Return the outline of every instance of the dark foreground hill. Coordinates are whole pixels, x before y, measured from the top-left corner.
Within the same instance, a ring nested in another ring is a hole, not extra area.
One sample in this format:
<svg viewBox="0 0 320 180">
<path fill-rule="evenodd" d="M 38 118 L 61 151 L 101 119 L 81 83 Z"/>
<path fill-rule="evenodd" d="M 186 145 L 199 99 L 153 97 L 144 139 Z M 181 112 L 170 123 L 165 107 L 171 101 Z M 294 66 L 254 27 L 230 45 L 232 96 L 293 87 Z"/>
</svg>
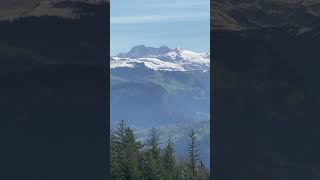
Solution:
<svg viewBox="0 0 320 180">
<path fill-rule="evenodd" d="M 320 44 L 319 29 L 317 25 L 319 19 L 316 13 L 311 13 L 317 7 L 316 1 L 311 5 L 311 1 L 292 2 L 280 0 L 276 1 L 269 1 L 273 8 L 273 15 L 267 15 L 267 1 L 239 1 L 239 3 L 228 4 L 229 7 L 242 6 L 240 11 L 234 14 L 229 11 L 223 11 L 231 16 L 240 17 L 237 21 L 243 28 L 236 29 L 216 27 L 212 28 L 213 49 L 216 64 L 214 101 L 215 107 L 213 138 L 215 149 L 213 153 L 214 174 L 217 180 L 240 179 L 272 179 L 276 180 L 285 179 L 319 179 L 320 156 L 318 152 L 320 147 L 317 139 L 320 137 L 319 129 L 320 125 L 318 108 L 319 104 L 319 65 L 318 58 L 320 54 L 318 48 Z M 314 22 L 312 26 L 304 20 L 307 13 L 311 14 Z M 248 20 L 254 20 L 260 26 L 248 26 Z M 265 13 L 263 15 L 251 14 L 250 9 Z M 221 6 L 216 4 L 216 9 Z M 287 20 L 291 17 L 291 21 Z"/>
<path fill-rule="evenodd" d="M 0 50 L 1 66 L 0 81 L 1 85 L 0 98 L 0 114 L 1 144 L 0 157 L 1 179 L 105 179 L 107 174 L 105 137 L 106 121 L 108 107 L 105 102 L 108 101 L 107 90 L 108 81 L 104 66 L 108 50 L 108 9 L 107 4 L 91 5 L 82 4 L 86 13 L 81 13 L 75 18 L 69 18 L 58 16 L 21 17 L 11 21 L 4 20 L 0 22 L 0 33 L 1 41 Z"/>
</svg>

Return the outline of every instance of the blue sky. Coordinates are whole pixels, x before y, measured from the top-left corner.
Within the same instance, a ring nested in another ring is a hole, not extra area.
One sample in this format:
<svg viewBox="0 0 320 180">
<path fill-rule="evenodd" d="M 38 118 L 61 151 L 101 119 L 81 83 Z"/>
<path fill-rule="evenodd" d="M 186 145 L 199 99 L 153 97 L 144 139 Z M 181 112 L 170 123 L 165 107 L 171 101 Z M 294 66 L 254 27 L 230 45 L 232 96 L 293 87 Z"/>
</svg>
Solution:
<svg viewBox="0 0 320 180">
<path fill-rule="evenodd" d="M 115 55 L 121 52 L 128 52 L 133 46 L 143 44 L 147 46 L 160 47 L 158 46 L 166 45 L 171 48 L 175 48 L 178 45 L 184 49 L 200 52 L 209 52 L 210 48 L 210 11 L 209 0 L 111 0 L 111 55 Z"/>
</svg>

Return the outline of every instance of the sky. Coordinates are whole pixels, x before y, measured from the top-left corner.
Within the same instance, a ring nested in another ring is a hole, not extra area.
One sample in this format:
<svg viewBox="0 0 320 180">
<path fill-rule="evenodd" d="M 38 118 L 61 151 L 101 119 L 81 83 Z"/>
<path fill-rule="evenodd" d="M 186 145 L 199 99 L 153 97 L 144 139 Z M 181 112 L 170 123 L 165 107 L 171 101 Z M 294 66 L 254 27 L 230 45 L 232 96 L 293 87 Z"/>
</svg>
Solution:
<svg viewBox="0 0 320 180">
<path fill-rule="evenodd" d="M 111 55 L 113 56 L 121 52 L 128 52 L 133 46 L 140 45 L 144 45 L 154 47 L 158 47 L 165 45 L 170 48 L 174 48 L 178 46 L 184 49 L 191 50 L 197 52 L 210 52 L 210 4 L 209 0 L 111 0 L 111 17 L 110 21 L 111 27 Z"/>
</svg>

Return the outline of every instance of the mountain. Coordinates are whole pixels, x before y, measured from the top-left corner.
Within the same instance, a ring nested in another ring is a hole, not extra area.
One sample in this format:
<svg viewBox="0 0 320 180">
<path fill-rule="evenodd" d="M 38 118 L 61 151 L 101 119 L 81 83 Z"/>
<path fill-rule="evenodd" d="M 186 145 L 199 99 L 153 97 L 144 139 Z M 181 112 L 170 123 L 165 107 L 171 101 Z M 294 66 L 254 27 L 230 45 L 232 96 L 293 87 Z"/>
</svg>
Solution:
<svg viewBox="0 0 320 180">
<path fill-rule="evenodd" d="M 120 119 L 126 115 L 120 112 L 126 107 L 126 113 L 136 125 L 146 123 L 150 126 L 168 122 L 169 121 L 174 122 L 186 120 L 191 120 L 204 114 L 209 114 L 210 80 L 210 62 L 209 55 L 205 53 L 196 53 L 178 48 L 174 49 L 170 49 L 164 46 L 158 48 L 154 48 L 142 46 L 136 46 L 128 53 L 122 53 L 117 57 L 111 57 L 110 65 L 111 75 L 111 108 L 118 112 L 111 113 L 111 116 Z M 146 117 L 151 117 L 153 113 L 157 114 L 152 120 Z M 129 115 L 132 110 L 137 116 Z M 149 115 L 140 113 L 145 112 L 152 113 Z M 136 58 L 131 58 L 133 51 Z M 158 105 L 154 107 L 152 104 Z"/>
<path fill-rule="evenodd" d="M 139 45 L 141 46 L 136 46 L 131 49 L 128 53 L 121 53 L 116 56 L 111 58 L 110 64 L 111 68 L 126 67 L 131 67 L 144 66 L 150 69 L 164 71 L 185 71 L 200 70 L 205 71 L 209 70 L 210 66 L 210 53 L 198 53 L 182 49 L 178 47 L 174 49 L 171 49 L 165 46 L 162 46 L 158 48 L 151 47 L 147 47 L 143 45 Z"/>
<path fill-rule="evenodd" d="M 178 157 L 183 156 L 186 148 L 188 133 L 192 127 L 199 135 L 201 147 L 200 147 L 205 164 L 209 166 L 210 148 L 209 140 L 210 134 L 208 130 L 210 126 L 210 56 L 208 53 L 197 53 L 179 48 L 171 49 L 165 46 L 157 48 L 142 45 L 133 47 L 128 53 L 122 53 L 110 58 L 111 83 L 110 86 L 111 124 L 113 127 L 118 121 L 123 120 L 131 127 L 134 127 L 137 137 L 142 140 L 147 134 L 149 128 L 154 127 L 160 131 L 161 141 L 164 145 L 169 135 L 173 135 Z M 179 130 L 182 127 L 183 131 Z"/>
<path fill-rule="evenodd" d="M 128 53 L 121 53 L 117 55 L 117 57 L 124 58 L 139 58 L 151 55 L 158 55 L 167 53 L 171 51 L 171 49 L 166 46 L 162 46 L 158 48 L 151 47 L 147 47 L 144 45 L 134 46 Z"/>
</svg>

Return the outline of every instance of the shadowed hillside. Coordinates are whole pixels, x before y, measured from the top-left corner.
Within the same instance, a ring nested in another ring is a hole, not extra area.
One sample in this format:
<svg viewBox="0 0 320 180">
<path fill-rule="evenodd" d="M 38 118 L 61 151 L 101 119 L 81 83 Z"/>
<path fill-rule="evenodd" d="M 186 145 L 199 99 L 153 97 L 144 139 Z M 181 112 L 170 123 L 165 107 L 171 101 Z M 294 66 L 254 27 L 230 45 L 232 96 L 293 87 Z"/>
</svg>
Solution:
<svg viewBox="0 0 320 180">
<path fill-rule="evenodd" d="M 244 17 L 236 20 L 237 24 L 242 27 L 237 29 L 227 28 L 228 25 L 223 28 L 215 26 L 214 18 L 219 19 L 215 14 L 213 20 L 212 34 L 213 52 L 216 64 L 214 105 L 215 119 L 213 134 L 215 149 L 213 154 L 214 162 L 214 173 L 217 180 L 240 179 L 272 179 L 276 180 L 281 179 L 319 179 L 320 157 L 318 153 L 320 147 L 317 141 L 319 135 L 318 106 L 319 102 L 318 67 L 317 59 L 320 55 L 318 49 L 320 42 L 318 23 L 320 19 L 316 13 L 311 14 L 318 6 L 316 2 L 306 1 L 292 2 L 279 0 L 270 2 L 262 1 L 240 1 L 236 3 L 231 1 L 225 4 L 219 1 L 213 4 L 214 9 L 221 8 L 224 14 L 235 17 Z M 247 25 L 251 19 L 260 26 Z M 267 9 L 272 7 L 273 15 L 267 14 Z M 251 11 L 264 12 L 264 14 L 252 14 Z M 306 18 L 308 13 L 312 18 Z M 311 20 L 315 23 L 307 24 Z"/>
<path fill-rule="evenodd" d="M 57 16 L 22 17 L 10 21 L 4 20 L 0 22 L 0 35 L 1 39 L 0 48 L 1 69 L 0 78 L 1 85 L 0 104 L 1 109 L 0 118 L 1 139 L 2 143 L 0 153 L 1 159 L 2 179 L 103 179 L 107 176 L 105 134 L 107 126 L 107 100 L 108 80 L 105 65 L 106 57 L 109 57 L 108 50 L 109 33 L 108 4 L 88 5 L 82 4 L 82 11 L 91 13 L 81 13 L 75 18 L 69 18 Z"/>
</svg>

